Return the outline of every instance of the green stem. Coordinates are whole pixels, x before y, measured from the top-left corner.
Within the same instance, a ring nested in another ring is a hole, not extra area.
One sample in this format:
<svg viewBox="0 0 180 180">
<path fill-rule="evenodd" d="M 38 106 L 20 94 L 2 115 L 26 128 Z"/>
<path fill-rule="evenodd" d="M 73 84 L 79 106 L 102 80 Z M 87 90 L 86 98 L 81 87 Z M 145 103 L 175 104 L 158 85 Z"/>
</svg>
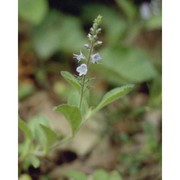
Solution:
<svg viewBox="0 0 180 180">
<path fill-rule="evenodd" d="M 86 75 L 83 75 L 82 81 L 81 92 L 80 100 L 79 107 L 81 109 L 84 92 L 84 89 L 85 85 Z M 94 41 L 92 41 L 91 44 L 89 52 L 87 57 L 87 61 L 86 66 L 87 64 L 87 69 L 88 69 L 90 61 L 91 55 L 93 51 Z"/>
</svg>

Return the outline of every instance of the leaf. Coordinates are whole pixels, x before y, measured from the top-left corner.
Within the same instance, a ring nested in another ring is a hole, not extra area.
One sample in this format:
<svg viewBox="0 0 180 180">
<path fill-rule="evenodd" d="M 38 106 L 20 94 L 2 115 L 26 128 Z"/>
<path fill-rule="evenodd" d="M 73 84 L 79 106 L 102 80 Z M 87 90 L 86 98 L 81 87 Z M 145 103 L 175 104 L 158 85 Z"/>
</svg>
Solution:
<svg viewBox="0 0 180 180">
<path fill-rule="evenodd" d="M 29 153 L 24 159 L 23 162 L 24 166 L 22 166 L 26 169 L 27 169 L 31 166 L 35 167 L 33 168 L 38 168 L 40 165 L 40 159 L 34 155 L 31 153 L 33 152 Z"/>
<path fill-rule="evenodd" d="M 115 170 L 111 172 L 109 178 L 109 180 L 122 180 L 122 178 L 119 173 Z"/>
<path fill-rule="evenodd" d="M 48 10 L 48 5 L 47 0 L 19 0 L 18 3 L 18 10 L 19 16 L 25 20 L 29 21 L 30 22 L 35 25 L 39 24 L 42 21 L 46 14 Z"/>
<path fill-rule="evenodd" d="M 65 175 L 63 176 L 71 178 L 74 180 L 87 180 L 87 179 L 86 175 L 82 172 L 76 171 L 71 171 L 63 174 Z"/>
<path fill-rule="evenodd" d="M 38 168 L 40 165 L 40 160 L 35 156 L 31 156 L 31 162 L 34 168 Z"/>
<path fill-rule="evenodd" d="M 66 81 L 70 84 L 80 93 L 81 89 L 81 87 L 77 79 L 70 73 L 66 71 L 61 71 L 61 74 Z"/>
<path fill-rule="evenodd" d="M 46 19 L 38 26 L 34 28 L 33 37 L 33 48 L 34 46 L 36 52 L 41 58 L 45 60 L 51 56 L 55 53 L 61 50 L 62 52 L 69 53 L 75 52 L 79 50 L 82 46 L 82 44 L 84 41 L 84 37 L 80 22 L 78 18 L 71 16 L 66 16 L 60 13 L 59 11 L 51 10 L 46 17 Z M 72 32 L 73 29 L 73 34 Z"/>
<path fill-rule="evenodd" d="M 107 172 L 101 169 L 96 170 L 93 174 L 93 180 L 109 180 L 109 176 Z"/>
<path fill-rule="evenodd" d="M 100 52 L 102 57 L 103 57 L 103 63 L 95 67 L 93 67 L 96 71 L 102 73 L 105 79 L 110 81 L 114 83 L 115 84 L 122 84 L 123 82 L 136 83 L 143 82 L 148 80 L 153 79 L 158 75 L 158 73 L 151 61 L 150 56 L 142 50 L 133 48 L 129 48 L 121 46 L 117 45 L 119 46 L 105 48 Z M 109 69 L 111 72 L 111 74 L 109 74 Z"/>
<path fill-rule="evenodd" d="M 43 130 L 44 133 L 46 137 L 46 146 L 45 147 L 47 153 L 48 151 L 58 138 L 57 134 L 52 130 L 44 125 L 40 124 L 42 125 L 40 125 Z"/>
<path fill-rule="evenodd" d="M 36 116 L 35 116 L 28 120 L 28 125 L 30 128 L 33 134 L 33 138 L 37 140 L 39 142 L 38 145 L 42 146 L 43 148 L 46 142 L 46 137 L 41 127 L 41 123 L 42 124 L 47 127 L 50 127 L 50 124 L 48 119 L 47 118 L 47 117 L 40 115 Z"/>
<path fill-rule="evenodd" d="M 35 90 L 35 86 L 31 83 L 21 83 L 20 85 L 19 83 L 18 90 L 18 96 L 19 100 L 21 100 L 33 94 Z"/>
<path fill-rule="evenodd" d="M 30 176 L 27 174 L 21 174 L 19 178 L 17 179 L 20 180 L 32 180 L 31 176 Z"/>
<path fill-rule="evenodd" d="M 134 85 L 124 85 L 126 86 L 119 87 L 111 90 L 104 95 L 101 101 L 98 106 L 93 110 L 96 111 L 97 111 L 101 109 L 105 106 L 120 98 L 124 96 L 131 91 L 134 87 Z"/>
<path fill-rule="evenodd" d="M 81 124 L 82 119 L 80 111 L 78 107 L 66 104 L 62 104 L 64 105 L 60 105 L 54 108 L 55 111 L 63 113 L 63 114 L 66 118 L 70 124 L 71 126 L 72 131 L 72 135 L 74 135 L 76 131 L 77 131 Z"/>
<path fill-rule="evenodd" d="M 116 0 L 117 4 L 122 8 L 127 17 L 131 20 L 135 17 L 136 12 L 136 8 L 131 1 L 127 0 Z"/>
<path fill-rule="evenodd" d="M 28 127 L 28 126 L 23 120 L 19 119 L 18 122 L 18 126 L 23 132 L 25 136 L 25 138 L 29 139 L 31 142 L 33 138 L 31 129 Z"/>
<path fill-rule="evenodd" d="M 145 22 L 145 26 L 148 30 L 152 30 L 161 29 L 162 27 L 162 16 L 158 15 L 160 16 L 154 16 Z"/>
<path fill-rule="evenodd" d="M 68 98 L 68 102 L 67 104 L 78 107 L 80 98 L 80 94 L 76 91 L 72 91 L 69 95 Z M 83 97 L 82 101 L 81 112 L 82 116 L 85 115 L 88 110 L 88 104 L 89 96 L 89 92 L 86 90 Z"/>
</svg>

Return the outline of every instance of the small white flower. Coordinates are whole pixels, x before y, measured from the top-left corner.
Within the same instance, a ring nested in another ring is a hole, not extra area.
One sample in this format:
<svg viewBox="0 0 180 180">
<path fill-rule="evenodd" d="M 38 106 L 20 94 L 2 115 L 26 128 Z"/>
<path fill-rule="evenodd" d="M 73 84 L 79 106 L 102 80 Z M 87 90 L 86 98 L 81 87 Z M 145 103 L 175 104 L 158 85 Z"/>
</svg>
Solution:
<svg viewBox="0 0 180 180">
<path fill-rule="evenodd" d="M 73 53 L 74 57 L 72 57 L 77 59 L 79 61 L 77 62 L 82 61 L 80 60 L 85 58 L 81 51 L 80 50 L 80 54 L 79 55 L 75 54 L 74 55 Z"/>
<path fill-rule="evenodd" d="M 84 47 L 89 48 L 89 44 L 84 44 Z"/>
<path fill-rule="evenodd" d="M 92 36 L 89 32 L 87 36 L 89 38 L 89 40 Z"/>
<path fill-rule="evenodd" d="M 79 76 L 86 75 L 87 73 L 87 65 L 86 64 L 82 64 L 76 68 L 76 70 L 79 74 Z"/>
<path fill-rule="evenodd" d="M 92 36 L 95 38 L 93 39 L 97 39 L 98 38 L 97 35 Z"/>
<path fill-rule="evenodd" d="M 94 31 L 93 27 L 91 27 L 90 30 L 92 33 Z"/>
<path fill-rule="evenodd" d="M 102 59 L 99 53 L 95 53 L 97 54 L 93 54 L 91 58 L 92 62 L 93 63 L 97 63 Z"/>
<path fill-rule="evenodd" d="M 101 32 L 102 29 L 100 28 L 98 28 L 98 32 Z"/>
<path fill-rule="evenodd" d="M 97 44 L 100 45 L 104 42 L 101 41 L 97 41 Z"/>
</svg>

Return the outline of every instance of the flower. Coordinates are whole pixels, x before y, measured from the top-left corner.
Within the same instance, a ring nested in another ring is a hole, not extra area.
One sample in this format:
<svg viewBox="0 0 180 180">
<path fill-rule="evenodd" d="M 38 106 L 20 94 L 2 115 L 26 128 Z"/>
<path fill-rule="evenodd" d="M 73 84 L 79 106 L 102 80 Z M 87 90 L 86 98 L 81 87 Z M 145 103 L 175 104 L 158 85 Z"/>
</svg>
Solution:
<svg viewBox="0 0 180 180">
<path fill-rule="evenodd" d="M 92 36 L 95 38 L 93 39 L 98 39 L 97 35 Z"/>
<path fill-rule="evenodd" d="M 93 54 L 91 58 L 92 62 L 93 63 L 97 63 L 102 59 L 99 53 L 95 53 L 97 54 Z"/>
<path fill-rule="evenodd" d="M 89 44 L 84 44 L 84 48 L 85 47 L 89 49 L 90 48 Z"/>
<path fill-rule="evenodd" d="M 96 32 L 96 33 L 100 33 L 102 29 L 100 28 L 98 28 Z"/>
<path fill-rule="evenodd" d="M 101 41 L 97 41 L 97 45 L 102 45 L 103 42 Z"/>
<path fill-rule="evenodd" d="M 75 54 L 74 55 L 73 53 L 74 57 L 72 57 L 77 59 L 79 61 L 77 62 L 82 61 L 80 60 L 85 58 L 81 51 L 80 50 L 80 54 L 79 55 Z"/>
<path fill-rule="evenodd" d="M 89 40 L 92 36 L 89 32 L 87 36 L 89 38 Z"/>
<path fill-rule="evenodd" d="M 88 71 L 87 66 L 86 64 L 82 64 L 76 68 L 76 70 L 79 74 L 79 76 L 86 75 L 87 73 L 87 69 Z"/>
</svg>

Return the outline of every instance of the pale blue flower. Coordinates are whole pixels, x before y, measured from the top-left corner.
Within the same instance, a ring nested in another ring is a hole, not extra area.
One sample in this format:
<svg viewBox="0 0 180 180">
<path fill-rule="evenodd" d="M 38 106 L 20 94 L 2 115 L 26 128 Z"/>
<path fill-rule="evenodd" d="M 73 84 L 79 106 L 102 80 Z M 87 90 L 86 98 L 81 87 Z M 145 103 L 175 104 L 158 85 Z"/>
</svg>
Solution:
<svg viewBox="0 0 180 180">
<path fill-rule="evenodd" d="M 84 44 L 84 48 L 85 47 L 89 49 L 90 48 L 89 44 Z"/>
<path fill-rule="evenodd" d="M 93 54 L 91 57 L 92 63 L 97 63 L 102 59 L 99 53 L 95 53 L 97 54 Z"/>
<path fill-rule="evenodd" d="M 86 64 L 82 64 L 76 68 L 76 70 L 79 74 L 79 76 L 86 75 L 88 70 L 87 67 L 87 65 Z"/>
<path fill-rule="evenodd" d="M 85 58 L 81 51 L 80 50 L 80 54 L 79 55 L 75 54 L 72 54 L 75 56 L 72 58 L 76 58 L 78 61 L 78 62 L 82 60 L 80 59 L 85 59 Z"/>
</svg>

